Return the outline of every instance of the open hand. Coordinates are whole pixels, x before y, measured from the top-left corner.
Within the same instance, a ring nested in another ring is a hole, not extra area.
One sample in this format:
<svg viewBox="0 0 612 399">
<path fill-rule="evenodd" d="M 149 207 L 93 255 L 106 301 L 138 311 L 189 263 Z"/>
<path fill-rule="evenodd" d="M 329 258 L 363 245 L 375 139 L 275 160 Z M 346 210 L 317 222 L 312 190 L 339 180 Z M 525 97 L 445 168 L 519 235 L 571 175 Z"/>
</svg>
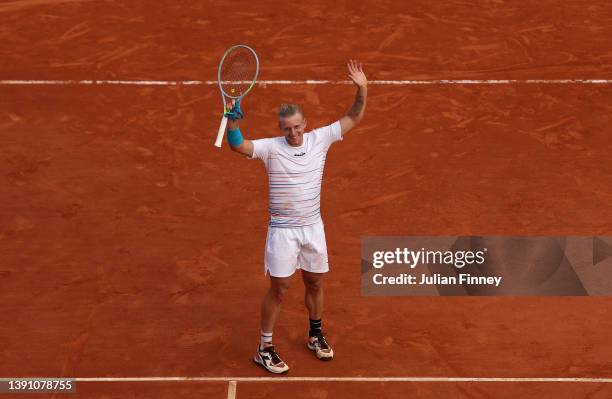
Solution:
<svg viewBox="0 0 612 399">
<path fill-rule="evenodd" d="M 362 69 L 362 64 L 354 60 L 350 60 L 347 64 L 349 72 L 349 76 L 350 80 L 360 87 L 364 87 L 367 86 L 367 79 Z"/>
</svg>

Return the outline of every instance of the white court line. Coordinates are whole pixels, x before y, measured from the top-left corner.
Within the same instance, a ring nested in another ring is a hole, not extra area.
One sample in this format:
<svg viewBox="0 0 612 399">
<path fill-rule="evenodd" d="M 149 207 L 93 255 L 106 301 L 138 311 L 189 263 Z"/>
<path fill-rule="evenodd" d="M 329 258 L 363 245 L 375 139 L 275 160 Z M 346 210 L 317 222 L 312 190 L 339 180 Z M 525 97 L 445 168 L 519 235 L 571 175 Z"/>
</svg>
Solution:
<svg viewBox="0 0 612 399">
<path fill-rule="evenodd" d="M 521 84 L 582 84 L 603 85 L 612 84 L 612 79 L 528 79 L 524 80 L 516 79 L 496 79 L 482 80 L 460 79 L 456 80 L 450 79 L 445 79 L 441 80 L 373 80 L 369 81 L 369 85 L 498 85 Z M 127 80 L 0 80 L 0 85 L 117 85 L 150 86 L 217 85 L 217 80 L 207 80 Z M 260 86 L 271 85 L 349 85 L 354 84 L 350 81 L 314 80 L 263 80 L 257 82 Z"/>
<path fill-rule="evenodd" d="M 236 397 L 236 392 L 237 382 L 232 380 L 233 381 L 229 381 L 227 399 L 235 399 Z"/>
<path fill-rule="evenodd" d="M 541 382 L 545 383 L 562 382 L 589 383 L 612 383 L 612 378 L 586 377 L 425 377 L 410 376 L 406 377 L 77 377 L 74 381 L 81 382 L 186 382 L 190 381 L 199 382 L 242 382 Z"/>
</svg>

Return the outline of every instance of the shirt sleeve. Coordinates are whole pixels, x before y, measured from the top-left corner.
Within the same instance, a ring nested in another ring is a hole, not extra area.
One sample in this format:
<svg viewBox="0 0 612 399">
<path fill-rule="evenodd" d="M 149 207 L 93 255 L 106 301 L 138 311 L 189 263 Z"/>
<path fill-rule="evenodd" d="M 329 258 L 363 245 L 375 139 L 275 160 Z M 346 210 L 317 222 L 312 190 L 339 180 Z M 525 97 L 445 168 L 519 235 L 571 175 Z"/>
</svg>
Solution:
<svg viewBox="0 0 612 399">
<path fill-rule="evenodd" d="M 341 126 L 339 120 L 330 125 L 317 129 L 316 130 L 316 134 L 320 140 L 324 143 L 325 147 L 328 147 L 335 142 L 343 139 L 341 132 Z"/>
<path fill-rule="evenodd" d="M 269 156 L 271 144 L 271 140 L 268 138 L 264 139 L 252 140 L 253 146 L 253 154 L 251 159 L 259 159 L 265 162 L 267 161 Z"/>
</svg>

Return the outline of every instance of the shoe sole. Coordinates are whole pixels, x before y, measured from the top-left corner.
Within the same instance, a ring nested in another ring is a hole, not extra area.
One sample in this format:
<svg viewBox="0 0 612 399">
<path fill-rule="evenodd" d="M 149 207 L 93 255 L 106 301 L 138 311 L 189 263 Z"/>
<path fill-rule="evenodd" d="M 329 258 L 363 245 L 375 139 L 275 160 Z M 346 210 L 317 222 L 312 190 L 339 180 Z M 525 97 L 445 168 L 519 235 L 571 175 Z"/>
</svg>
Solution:
<svg viewBox="0 0 612 399">
<path fill-rule="evenodd" d="M 254 363 L 255 363 L 267 371 L 274 374 L 283 374 L 287 373 L 290 369 L 291 368 L 287 368 L 287 369 L 282 371 L 278 371 L 272 370 L 268 368 L 259 360 L 258 360 L 257 356 L 253 358 Z"/>
<path fill-rule="evenodd" d="M 334 356 L 333 352 L 332 351 L 332 355 L 327 357 L 322 357 L 318 355 L 316 351 L 316 347 L 310 345 L 312 344 L 308 343 L 307 342 L 307 346 L 309 350 L 313 351 L 318 359 L 322 361 L 329 361 L 333 360 Z"/>
</svg>

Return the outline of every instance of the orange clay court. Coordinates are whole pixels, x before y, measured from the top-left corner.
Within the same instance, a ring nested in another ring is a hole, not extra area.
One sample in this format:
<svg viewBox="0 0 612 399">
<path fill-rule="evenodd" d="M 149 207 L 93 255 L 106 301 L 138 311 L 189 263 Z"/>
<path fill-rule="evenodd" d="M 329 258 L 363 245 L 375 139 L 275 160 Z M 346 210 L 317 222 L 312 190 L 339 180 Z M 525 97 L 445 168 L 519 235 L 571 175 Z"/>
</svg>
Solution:
<svg viewBox="0 0 612 399">
<path fill-rule="evenodd" d="M 77 398 L 608 398 L 612 396 L 612 299 L 605 297 L 365 297 L 360 294 L 360 238 L 365 235 L 612 235 L 612 138 L 612 5 L 606 1 L 435 1 L 281 2 L 11 0 L 0 2 L 0 377 L 77 377 Z M 346 112 L 354 97 L 353 86 L 333 83 L 346 79 L 346 60 L 359 58 L 371 83 L 364 121 L 329 151 L 323 183 L 322 205 L 331 270 L 326 280 L 325 326 L 337 355 L 332 362 L 319 362 L 304 346 L 307 323 L 301 283 L 296 275 L 275 329 L 275 342 L 292 368 L 286 377 L 276 378 L 251 362 L 258 335 L 260 299 L 268 283 L 261 270 L 268 218 L 267 178 L 262 164 L 213 147 L 222 108 L 216 77 L 217 64 L 226 47 L 239 43 L 251 45 L 261 58 L 260 83 L 244 98 L 242 132 L 250 139 L 279 135 L 275 110 L 281 102 L 300 102 L 312 127 L 331 123 Z"/>
</svg>

